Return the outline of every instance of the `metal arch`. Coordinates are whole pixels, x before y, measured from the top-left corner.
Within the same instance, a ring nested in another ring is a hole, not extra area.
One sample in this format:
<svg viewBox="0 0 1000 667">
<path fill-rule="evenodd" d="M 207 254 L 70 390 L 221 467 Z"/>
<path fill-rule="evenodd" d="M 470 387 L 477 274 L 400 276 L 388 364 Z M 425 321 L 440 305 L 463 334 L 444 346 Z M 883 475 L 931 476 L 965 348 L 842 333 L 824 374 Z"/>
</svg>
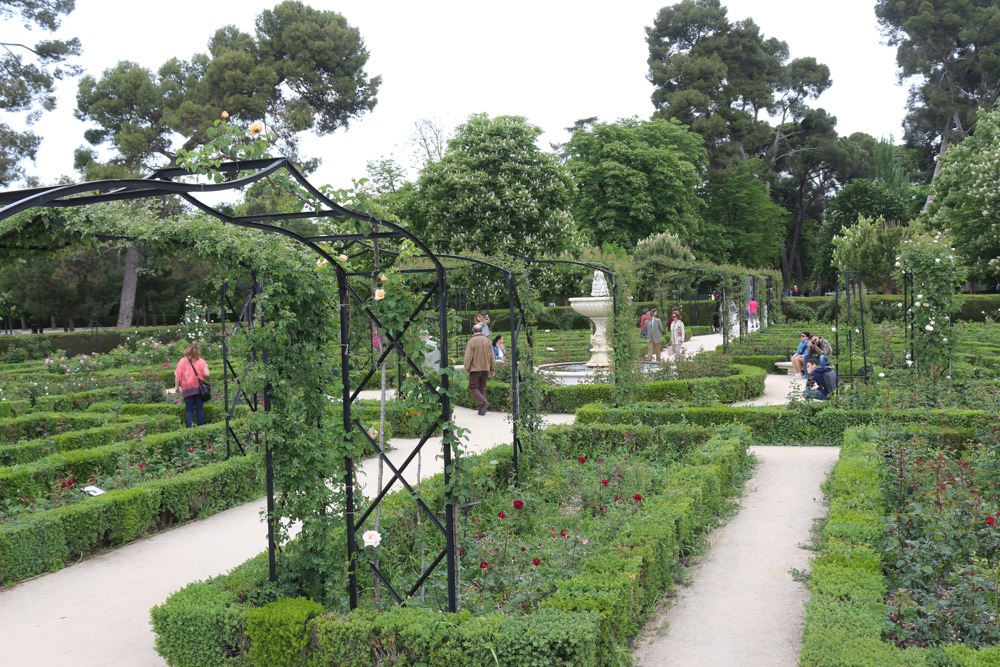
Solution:
<svg viewBox="0 0 1000 667">
<path fill-rule="evenodd" d="M 105 202 L 131 200 L 168 195 L 178 196 L 205 213 L 225 223 L 282 235 L 306 246 L 334 267 L 338 284 L 338 307 L 341 311 L 341 367 L 342 371 L 344 430 L 352 431 L 351 408 L 354 399 L 350 391 L 348 322 L 344 314 L 350 298 L 360 299 L 347 283 L 348 273 L 333 257 L 319 246 L 318 242 L 339 240 L 348 241 L 368 238 L 372 235 L 339 235 L 311 238 L 259 221 L 307 218 L 349 218 L 389 229 L 390 233 L 375 232 L 375 237 L 405 238 L 413 243 L 434 264 L 437 281 L 432 291 L 439 292 L 438 316 L 442 349 L 447 349 L 446 273 L 443 264 L 422 240 L 395 223 L 352 211 L 333 202 L 314 186 L 285 157 L 222 163 L 216 169 L 219 173 L 230 174 L 255 171 L 218 184 L 193 184 L 172 182 L 173 178 L 193 175 L 185 169 L 174 167 L 157 170 L 144 179 L 114 179 L 59 186 L 0 192 L 0 221 L 34 207 L 76 207 Z M 194 194 L 230 190 L 258 182 L 282 168 L 305 190 L 329 209 L 294 213 L 281 216 L 230 216 L 198 200 Z M 347 542 L 349 562 L 349 589 L 352 609 L 357 606 L 356 529 L 353 490 L 353 459 L 347 458 L 345 464 Z M 448 611 L 457 611 L 456 558 L 453 532 L 447 529 L 444 549 L 420 578 L 418 586 L 443 559 L 447 562 Z M 448 421 L 451 412 L 447 374 L 441 374 L 441 420 Z M 273 474 L 270 449 L 265 439 L 269 516 L 273 508 Z M 269 579 L 276 581 L 273 521 L 269 521 Z M 449 484 L 452 451 L 450 447 L 444 447 L 445 487 Z M 450 527 L 454 522 L 454 502 L 445 502 L 445 524 Z M 27 227 L 21 227 L 0 235 L 0 241 L 20 235 Z M 265 387 L 263 393 L 264 411 L 270 412 L 270 388 Z M 71 197 L 96 190 L 108 190 L 103 194 Z M 376 576 L 384 580 L 377 568 L 372 567 Z M 378 321 L 367 307 L 367 314 Z M 267 350 L 262 350 L 262 356 L 266 359 Z M 442 365 L 448 357 L 442 356 Z"/>
<path fill-rule="evenodd" d="M 514 272 L 504 267 L 480 258 L 454 254 L 438 253 L 437 257 L 443 260 L 449 259 L 471 263 L 499 271 L 507 284 L 508 294 L 509 319 L 511 324 L 512 416 L 513 461 L 515 472 L 515 486 L 519 486 L 519 458 L 522 446 L 518 431 L 518 421 L 520 417 L 520 356 L 518 343 L 520 331 L 524 322 L 524 310 L 514 279 Z M 398 256 L 399 252 L 380 247 L 380 252 Z M 525 331 L 531 345 L 530 331 Z M 519 317 L 515 318 L 515 303 Z M 362 245 L 370 248 L 365 242 L 361 241 Z M 415 259 L 423 258 L 422 254 L 415 257 Z"/>
</svg>

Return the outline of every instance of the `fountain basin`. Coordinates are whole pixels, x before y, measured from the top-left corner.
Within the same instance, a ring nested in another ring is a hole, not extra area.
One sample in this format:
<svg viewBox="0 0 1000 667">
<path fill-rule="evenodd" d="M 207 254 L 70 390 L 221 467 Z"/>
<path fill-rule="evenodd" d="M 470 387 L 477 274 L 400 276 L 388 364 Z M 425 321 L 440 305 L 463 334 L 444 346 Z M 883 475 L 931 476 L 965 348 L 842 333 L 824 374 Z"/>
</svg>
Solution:
<svg viewBox="0 0 1000 667">
<path fill-rule="evenodd" d="M 608 371 L 591 367 L 587 362 L 567 362 L 541 365 L 537 367 L 538 371 L 559 385 L 593 384 L 598 373 L 604 373 Z M 641 362 L 641 370 L 645 373 L 651 373 L 663 368 L 665 364 L 652 362 Z"/>
<path fill-rule="evenodd" d="M 607 336 L 607 317 L 612 314 L 612 298 L 608 296 L 572 297 L 569 304 L 574 311 L 592 320 L 594 327 L 594 332 L 591 337 L 590 342 L 592 346 L 590 349 L 591 357 L 586 364 L 588 368 L 600 370 L 609 370 L 612 364 L 610 355 L 613 350 L 608 343 Z"/>
</svg>

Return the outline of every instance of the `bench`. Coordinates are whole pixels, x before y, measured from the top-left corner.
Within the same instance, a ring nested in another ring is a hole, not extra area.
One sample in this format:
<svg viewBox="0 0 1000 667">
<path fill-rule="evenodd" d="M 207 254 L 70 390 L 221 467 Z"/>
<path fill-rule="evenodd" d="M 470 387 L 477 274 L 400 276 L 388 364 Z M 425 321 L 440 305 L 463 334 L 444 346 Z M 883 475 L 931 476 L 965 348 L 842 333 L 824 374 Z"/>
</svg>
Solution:
<svg viewBox="0 0 1000 667">
<path fill-rule="evenodd" d="M 792 369 L 792 361 L 781 361 L 774 364 L 778 369 L 782 369 L 789 373 Z"/>
</svg>

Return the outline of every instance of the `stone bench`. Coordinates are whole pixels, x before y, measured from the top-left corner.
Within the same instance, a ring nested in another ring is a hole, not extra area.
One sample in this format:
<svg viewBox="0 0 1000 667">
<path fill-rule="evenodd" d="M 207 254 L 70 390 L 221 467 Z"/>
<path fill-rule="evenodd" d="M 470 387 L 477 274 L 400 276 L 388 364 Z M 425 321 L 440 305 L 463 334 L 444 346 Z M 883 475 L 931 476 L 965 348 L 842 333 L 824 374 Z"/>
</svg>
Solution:
<svg viewBox="0 0 1000 667">
<path fill-rule="evenodd" d="M 775 366 L 779 369 L 783 369 L 787 372 L 791 372 L 792 368 L 792 361 L 783 361 L 781 362 L 775 362 Z"/>
</svg>

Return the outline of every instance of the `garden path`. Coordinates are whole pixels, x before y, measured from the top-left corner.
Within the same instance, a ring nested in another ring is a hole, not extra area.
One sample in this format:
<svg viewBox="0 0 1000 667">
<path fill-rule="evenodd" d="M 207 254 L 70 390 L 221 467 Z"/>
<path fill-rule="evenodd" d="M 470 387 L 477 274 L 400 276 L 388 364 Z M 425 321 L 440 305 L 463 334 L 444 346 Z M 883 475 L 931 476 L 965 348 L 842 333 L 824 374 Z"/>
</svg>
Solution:
<svg viewBox="0 0 1000 667">
<path fill-rule="evenodd" d="M 739 513 L 727 524 L 709 535 L 710 551 L 691 570 L 692 585 L 679 588 L 671 606 L 651 621 L 637 643 L 634 657 L 641 667 L 689 666 L 792 666 L 797 664 L 808 591 L 805 584 L 795 581 L 792 569 L 807 570 L 810 554 L 802 545 L 809 543 L 812 523 L 826 513 L 820 488 L 839 456 L 839 447 L 774 447 L 754 446 L 758 464 L 744 492 Z"/>
<path fill-rule="evenodd" d="M 255 501 L 118 548 L 50 574 L 46 574 L 0 592 L 0 665 L 27 667 L 71 664 L 85 667 L 119 665 L 134 667 L 166 665 L 153 649 L 154 636 L 149 623 L 149 609 L 188 583 L 224 573 L 267 548 L 265 532 L 260 516 L 265 502 Z M 468 451 L 479 452 L 510 440 L 510 424 L 505 413 L 492 412 L 480 417 L 473 410 L 455 408 L 455 423 L 470 430 Z M 421 471 L 424 477 L 441 472 L 440 438 L 435 438 L 427 444 Z M 418 441 L 393 438 L 390 459 L 398 466 Z M 377 477 L 377 461 L 369 458 L 362 466 L 367 495 L 374 495 Z M 548 415 L 546 423 L 570 423 L 575 415 Z M 416 482 L 415 461 L 405 476 L 411 484 Z"/>
</svg>

